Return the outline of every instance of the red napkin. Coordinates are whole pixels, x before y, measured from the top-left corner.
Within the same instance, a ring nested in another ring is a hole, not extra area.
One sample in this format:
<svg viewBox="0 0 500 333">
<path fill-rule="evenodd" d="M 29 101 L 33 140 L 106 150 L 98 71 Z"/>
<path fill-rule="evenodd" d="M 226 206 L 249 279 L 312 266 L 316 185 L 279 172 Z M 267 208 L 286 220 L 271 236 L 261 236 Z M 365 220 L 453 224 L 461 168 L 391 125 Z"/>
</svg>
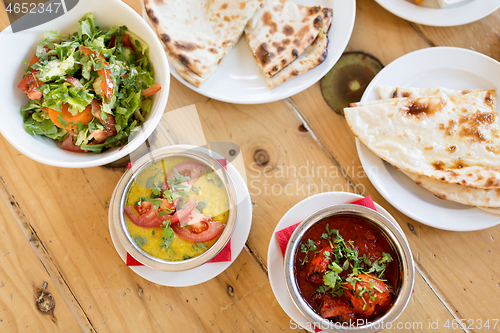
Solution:
<svg viewBox="0 0 500 333">
<path fill-rule="evenodd" d="M 290 238 L 296 228 L 300 223 L 300 222 L 283 229 L 276 232 L 275 235 L 277 240 L 283 256 L 285 255 L 286 248 Z M 376 211 L 376 208 L 371 198 L 371 196 L 367 196 L 367 197 L 360 199 L 350 203 L 351 204 L 359 205 L 367 207 L 372 209 Z M 315 326 L 314 327 L 314 331 L 317 332 L 323 331 Z"/>
<path fill-rule="evenodd" d="M 231 239 L 230 239 L 223 249 L 212 259 L 208 262 L 210 263 L 231 261 Z M 126 265 L 129 266 L 143 266 L 143 264 L 138 261 L 134 258 L 128 253 L 127 252 Z M 217 160 L 227 171 L 227 160 L 225 159 L 217 159 Z M 128 168 L 130 169 L 133 164 L 134 163 L 129 163 Z"/>
</svg>

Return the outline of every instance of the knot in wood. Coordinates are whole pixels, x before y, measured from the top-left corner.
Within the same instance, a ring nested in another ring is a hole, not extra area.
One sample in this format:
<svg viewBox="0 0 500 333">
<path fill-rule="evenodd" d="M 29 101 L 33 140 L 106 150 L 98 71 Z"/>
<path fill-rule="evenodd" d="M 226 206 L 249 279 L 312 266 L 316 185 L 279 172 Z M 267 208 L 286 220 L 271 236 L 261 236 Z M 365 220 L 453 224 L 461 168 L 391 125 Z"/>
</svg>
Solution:
<svg viewBox="0 0 500 333">
<path fill-rule="evenodd" d="M 268 164 L 270 159 L 269 153 L 265 150 L 261 149 L 257 150 L 256 150 L 253 156 L 253 158 L 256 164 L 260 166 Z"/>
<path fill-rule="evenodd" d="M 44 291 L 40 291 L 38 296 L 36 300 L 36 304 L 39 311 L 43 313 L 47 313 L 53 309 L 55 305 L 55 302 L 53 296 L 49 293 L 45 293 Z"/>
</svg>

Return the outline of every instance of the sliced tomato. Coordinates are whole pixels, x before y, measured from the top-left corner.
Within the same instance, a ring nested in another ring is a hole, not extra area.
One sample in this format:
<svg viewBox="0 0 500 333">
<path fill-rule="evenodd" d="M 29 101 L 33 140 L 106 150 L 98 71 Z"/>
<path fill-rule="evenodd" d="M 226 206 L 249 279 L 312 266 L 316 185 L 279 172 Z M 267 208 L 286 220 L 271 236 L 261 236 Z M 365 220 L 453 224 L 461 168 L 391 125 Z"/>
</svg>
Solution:
<svg viewBox="0 0 500 333">
<path fill-rule="evenodd" d="M 207 223 L 208 227 L 207 229 L 199 233 L 194 233 L 187 228 L 188 227 L 183 227 L 179 224 L 172 225 L 173 231 L 180 237 L 189 241 L 198 242 L 203 242 L 211 240 L 217 237 L 224 229 L 225 225 L 220 222 L 216 221 L 211 221 Z"/>
<path fill-rule="evenodd" d="M 127 206 L 124 211 L 127 216 L 133 223 L 139 226 L 144 227 L 157 227 L 161 225 L 164 221 L 169 220 L 172 225 L 177 224 L 184 219 L 189 216 L 196 206 L 196 199 L 194 198 L 190 200 L 190 202 L 186 203 L 184 208 L 177 211 L 173 214 L 169 215 L 158 216 L 158 210 L 154 209 L 151 209 L 144 214 L 139 216 L 135 215 L 132 210 L 132 206 Z"/>
<path fill-rule="evenodd" d="M 116 35 L 112 37 L 108 45 L 108 48 L 113 48 L 115 46 L 116 36 Z"/>
<path fill-rule="evenodd" d="M 89 123 L 93 118 L 91 105 L 88 105 L 84 111 L 80 112 L 73 116 L 68 110 L 70 105 L 66 103 L 62 105 L 62 111 L 60 112 L 53 109 L 44 107 L 43 110 L 49 113 L 49 116 L 56 126 L 61 128 L 68 129 L 73 129 L 77 128 L 78 121 L 85 125 Z M 64 127 L 59 121 L 59 116 L 60 114 L 67 123 Z"/>
<path fill-rule="evenodd" d="M 122 37 L 122 41 L 123 45 L 124 46 L 132 50 L 132 53 L 135 53 L 134 47 L 133 46 L 129 35 L 125 33 Z"/>
<path fill-rule="evenodd" d="M 83 150 L 78 146 L 73 144 L 73 131 L 70 131 L 70 135 L 65 139 L 61 145 L 61 149 L 68 151 L 75 152 L 87 152 Z"/>
<path fill-rule="evenodd" d="M 93 55 L 99 58 L 104 65 L 103 69 L 97 71 L 100 76 L 101 76 L 102 80 L 101 85 L 101 89 L 105 97 L 109 100 L 111 100 L 113 96 L 113 83 L 111 79 L 111 72 L 108 67 L 109 65 L 102 54 L 97 55 L 97 53 L 89 48 L 85 46 L 80 46 L 81 52 L 86 55 Z"/>
<path fill-rule="evenodd" d="M 29 85 L 27 81 L 27 76 L 25 76 L 20 82 L 17 86 L 17 88 L 21 90 L 23 93 L 27 93 L 29 88 Z"/>
<path fill-rule="evenodd" d="M 200 163 L 194 162 L 185 162 L 178 164 L 175 168 L 179 174 L 190 177 L 190 180 L 182 183 L 182 185 L 188 186 L 189 190 L 193 186 L 194 182 L 201 176 L 206 168 L 206 166 Z M 168 183 L 168 179 L 173 178 L 175 174 L 173 168 L 172 171 L 168 174 L 165 182 L 162 187 L 162 191 L 169 189 Z"/>
<path fill-rule="evenodd" d="M 156 82 L 149 87 L 149 88 L 142 90 L 142 93 L 144 97 L 148 97 L 156 93 L 161 90 L 161 87 L 159 83 Z"/>
<path fill-rule="evenodd" d="M 36 89 L 30 89 L 27 93 L 28 98 L 32 100 L 39 100 L 41 99 L 43 94 L 42 93 L 40 90 Z"/>
<path fill-rule="evenodd" d="M 105 142 L 108 138 L 113 136 L 117 134 L 117 131 L 115 125 L 116 124 L 114 116 L 106 113 L 106 117 L 105 121 L 101 116 L 102 114 L 101 103 L 95 99 L 91 101 L 91 105 L 92 114 L 100 120 L 102 124 L 106 127 L 106 130 L 99 129 L 92 132 L 87 139 L 88 140 L 94 139 L 93 144 L 100 144 Z"/>
<path fill-rule="evenodd" d="M 36 87 L 37 88 L 41 86 L 42 84 L 37 77 L 38 71 L 39 70 L 35 70 L 30 73 L 23 77 L 23 78 L 17 86 L 17 88 L 21 90 L 24 93 L 29 94 L 27 93 L 34 91 Z M 38 99 L 36 98 L 30 98 L 33 99 Z"/>
<path fill-rule="evenodd" d="M 135 205 L 134 207 L 139 214 L 139 215 L 143 215 L 147 213 L 153 206 L 153 204 L 149 202 L 145 202 L 143 201 L 140 206 Z"/>
</svg>

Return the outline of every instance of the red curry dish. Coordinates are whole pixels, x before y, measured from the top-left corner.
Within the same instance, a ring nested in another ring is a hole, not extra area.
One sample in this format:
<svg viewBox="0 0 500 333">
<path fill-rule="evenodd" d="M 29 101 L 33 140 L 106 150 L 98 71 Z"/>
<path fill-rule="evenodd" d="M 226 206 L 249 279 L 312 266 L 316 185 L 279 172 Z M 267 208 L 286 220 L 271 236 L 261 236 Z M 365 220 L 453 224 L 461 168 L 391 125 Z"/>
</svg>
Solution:
<svg viewBox="0 0 500 333">
<path fill-rule="evenodd" d="M 306 231 L 299 244 L 294 260 L 294 270 L 297 286 L 302 297 L 317 314 L 330 321 L 355 324 L 361 320 L 365 323 L 374 320 L 384 314 L 391 305 L 400 282 L 400 269 L 395 254 L 388 241 L 377 228 L 365 219 L 352 215 L 335 215 L 319 221 Z"/>
</svg>

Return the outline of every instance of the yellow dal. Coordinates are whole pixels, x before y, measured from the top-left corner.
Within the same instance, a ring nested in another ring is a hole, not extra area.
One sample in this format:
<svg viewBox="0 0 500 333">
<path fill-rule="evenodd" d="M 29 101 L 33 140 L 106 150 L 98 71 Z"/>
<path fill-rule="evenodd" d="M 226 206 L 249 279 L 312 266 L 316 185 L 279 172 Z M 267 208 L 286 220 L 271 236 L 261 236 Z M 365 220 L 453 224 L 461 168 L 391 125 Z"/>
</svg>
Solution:
<svg viewBox="0 0 500 333">
<path fill-rule="evenodd" d="M 137 235 L 146 239 L 147 243 L 142 246 L 142 250 L 151 255 L 158 258 L 171 261 L 184 260 L 187 256 L 192 257 L 196 256 L 204 252 L 214 244 L 220 235 L 211 241 L 203 242 L 206 248 L 195 243 L 184 239 L 175 234 L 169 248 L 159 248 L 163 241 L 161 238 L 164 229 L 160 227 L 148 228 L 138 226 L 134 224 L 126 217 L 127 226 L 131 236 Z M 225 224 L 228 218 L 228 196 L 224 185 L 209 166 L 204 172 L 195 182 L 193 186 L 199 189 L 197 194 L 191 189 L 189 198 L 195 197 L 198 202 L 206 200 L 207 204 L 202 213 L 211 218 Z M 133 206 L 142 197 L 149 198 L 153 192 L 145 186 L 149 178 L 154 177 L 154 183 L 158 183 L 163 182 L 165 178 L 172 170 L 177 165 L 184 162 L 195 161 L 190 159 L 181 157 L 171 157 L 154 162 L 143 171 L 136 179 L 132 185 L 125 204 Z"/>
</svg>

